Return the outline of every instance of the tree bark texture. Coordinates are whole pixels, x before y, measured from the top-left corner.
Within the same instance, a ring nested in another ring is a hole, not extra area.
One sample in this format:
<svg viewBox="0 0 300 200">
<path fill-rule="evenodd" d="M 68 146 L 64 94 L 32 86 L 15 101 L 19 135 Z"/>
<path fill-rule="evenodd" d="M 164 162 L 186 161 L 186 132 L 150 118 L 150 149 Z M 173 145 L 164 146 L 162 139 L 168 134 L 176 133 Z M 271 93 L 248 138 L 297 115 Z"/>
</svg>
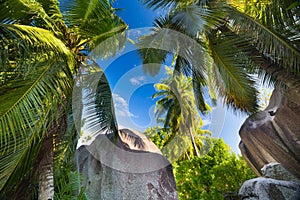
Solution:
<svg viewBox="0 0 300 200">
<path fill-rule="evenodd" d="M 41 200 L 53 200 L 54 198 L 54 162 L 53 141 L 53 133 L 52 135 L 50 130 L 49 134 L 50 133 L 44 140 L 40 151 L 41 159 L 38 170 L 39 174 L 39 188 L 38 199 Z"/>
</svg>

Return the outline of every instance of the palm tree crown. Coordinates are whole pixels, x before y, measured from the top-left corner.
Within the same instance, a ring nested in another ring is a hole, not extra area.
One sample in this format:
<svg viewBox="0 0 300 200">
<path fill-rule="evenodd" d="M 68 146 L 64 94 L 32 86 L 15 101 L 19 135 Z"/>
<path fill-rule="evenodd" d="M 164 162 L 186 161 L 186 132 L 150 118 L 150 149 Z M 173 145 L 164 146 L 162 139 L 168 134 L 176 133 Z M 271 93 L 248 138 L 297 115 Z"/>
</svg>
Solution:
<svg viewBox="0 0 300 200">
<path fill-rule="evenodd" d="M 154 85 L 157 93 L 153 95 L 153 98 L 159 98 L 156 103 L 155 112 L 159 122 L 160 117 L 164 117 L 164 128 L 170 129 L 170 133 L 165 140 L 165 144 L 167 144 L 176 137 L 178 137 L 188 144 L 186 149 L 189 151 L 188 156 L 193 156 L 194 152 L 199 158 L 200 154 L 197 145 L 202 143 L 201 142 L 200 136 L 210 132 L 201 129 L 203 122 L 201 118 L 198 110 L 196 106 L 195 99 L 193 93 L 192 77 L 186 77 L 182 74 L 178 74 L 173 77 L 173 70 L 170 68 L 166 68 L 168 76 L 166 79 L 161 80 L 161 82 Z M 210 107 L 206 104 L 206 109 L 210 111 Z M 193 146 L 192 150 L 190 150 L 189 146 Z"/>
<path fill-rule="evenodd" d="M 250 113 L 257 111 L 255 76 L 259 75 L 266 80 L 276 80 L 288 86 L 297 89 L 299 85 L 300 66 L 299 7 L 294 1 L 285 0 L 281 1 L 277 0 L 263 1 L 213 1 L 199 0 L 195 1 L 159 0 L 143 0 L 148 7 L 155 9 L 160 8 L 170 9 L 169 15 L 155 19 L 154 33 L 143 38 L 141 42 L 151 43 L 159 38 L 166 43 L 171 44 L 173 39 L 173 52 L 166 52 L 149 48 L 149 49 L 139 51 L 145 63 L 151 62 L 151 54 L 161 54 L 154 62 L 164 62 L 166 57 L 170 53 L 176 54 L 181 51 L 186 51 L 186 56 L 176 56 L 177 65 L 174 69 L 187 75 L 192 75 L 195 94 L 198 106 L 203 104 L 203 99 L 201 95 L 203 87 L 208 87 L 213 97 L 215 97 L 215 93 L 219 94 L 230 107 Z M 167 28 L 182 33 L 192 38 L 204 49 L 200 54 L 175 42 L 176 38 L 162 37 L 160 33 Z M 201 56 L 197 63 L 192 61 Z"/>
</svg>

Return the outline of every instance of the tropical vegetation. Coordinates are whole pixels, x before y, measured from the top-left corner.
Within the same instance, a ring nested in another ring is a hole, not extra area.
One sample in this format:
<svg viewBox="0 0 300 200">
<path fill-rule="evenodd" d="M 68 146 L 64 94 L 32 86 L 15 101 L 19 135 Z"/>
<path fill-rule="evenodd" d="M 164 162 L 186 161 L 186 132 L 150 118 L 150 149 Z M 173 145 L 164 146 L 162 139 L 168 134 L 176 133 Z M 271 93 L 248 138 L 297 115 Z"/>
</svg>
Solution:
<svg viewBox="0 0 300 200">
<path fill-rule="evenodd" d="M 110 0 L 71 0 L 66 8 L 60 9 L 58 0 L 0 0 L 0 190 L 0 199 L 58 199 L 84 197 L 84 187 L 78 195 L 73 191 L 81 188 L 76 179 L 77 175 L 73 170 L 73 159 L 78 136 L 75 125 L 92 130 L 94 134 L 101 132 L 115 135 L 117 127 L 112 107 L 111 94 L 108 82 L 97 63 L 88 54 L 92 52 L 103 57 L 113 55 L 123 46 L 125 34 L 120 34 L 128 27 L 115 13 Z M 207 88 L 212 99 L 221 96 L 225 104 L 234 109 L 249 113 L 258 111 L 256 77 L 260 77 L 268 83 L 279 83 L 300 93 L 300 6 L 298 0 L 210 0 L 142 0 L 149 8 L 169 10 L 168 14 L 155 19 L 153 33 L 140 39 L 140 44 L 148 44 L 148 48 L 139 49 L 144 63 L 164 63 L 169 54 L 173 55 L 172 78 L 156 85 L 158 92 L 154 97 L 160 97 L 157 106 L 157 114 L 161 117 L 165 114 L 165 131 L 169 130 L 162 139 L 181 131 L 189 134 L 196 155 L 201 155 L 201 148 L 197 154 L 197 142 L 193 140 L 201 120 L 195 110 L 208 111 L 202 92 Z M 235 194 L 240 180 L 253 177 L 241 162 L 229 153 L 221 142 L 217 141 L 215 147 L 203 157 L 194 157 L 175 166 L 179 195 L 183 198 L 217 198 L 221 191 L 222 197 Z M 86 101 L 82 101 L 82 92 L 88 84 L 82 69 L 98 71 L 98 75 L 90 77 L 99 79 L 94 90 L 90 91 Z M 75 86 L 77 92 L 75 99 L 79 109 L 85 106 L 89 114 L 85 122 L 81 122 L 82 112 L 72 113 L 73 90 Z M 179 120 L 186 120 L 190 122 L 180 131 Z M 146 72 L 154 75 L 159 71 L 155 68 L 145 68 Z M 184 98 L 193 95 L 196 100 L 175 98 L 180 92 Z M 188 187 L 194 191 L 198 189 L 201 193 L 185 192 Z M 188 41 L 179 40 L 182 35 L 192 39 Z M 95 123 L 101 126 L 99 130 L 93 131 Z M 160 48 L 165 43 L 171 51 Z M 163 147 L 167 142 L 161 140 L 158 144 Z M 112 38 L 109 43 L 101 43 L 108 38 Z M 221 184 L 222 179 L 228 181 L 228 184 Z M 178 106 L 185 107 L 179 112 Z M 199 180 L 199 176 L 207 178 Z M 100 43 L 105 45 L 97 48 Z M 241 170 L 235 172 L 232 168 Z"/>
<path fill-rule="evenodd" d="M 223 102 L 231 108 L 248 113 L 256 112 L 258 108 L 256 83 L 263 79 L 266 83 L 280 83 L 299 91 L 300 59 L 300 29 L 299 6 L 298 1 L 286 0 L 240 1 L 226 0 L 217 1 L 197 0 L 186 1 L 168 0 L 143 0 L 144 4 L 153 9 L 164 9 L 169 11 L 167 15 L 158 17 L 155 21 L 153 33 L 141 39 L 140 44 L 152 44 L 147 48 L 140 50 L 140 54 L 145 64 L 150 62 L 163 63 L 170 54 L 174 57 L 174 71 L 193 77 L 194 93 L 199 109 L 205 111 L 203 93 L 204 88 L 208 88 L 213 99 L 218 95 L 223 98 Z M 171 52 L 163 48 L 161 44 L 166 44 Z M 182 34 L 193 40 L 182 39 Z M 154 70 L 148 72 L 155 75 Z"/>
<path fill-rule="evenodd" d="M 237 155 L 231 151 L 229 146 L 224 143 L 223 139 L 206 136 L 201 138 L 201 147 L 199 145 L 200 157 L 194 156 L 183 156 L 172 163 L 177 187 L 178 191 L 179 199 L 204 199 L 202 200 L 210 199 L 214 200 L 227 199 L 229 200 L 238 199 L 238 190 L 245 181 L 256 177 L 256 176 L 247 165 L 245 161 L 240 155 Z M 166 141 L 168 141 L 169 130 L 158 127 L 151 127 L 146 130 L 146 135 L 161 149 L 164 154 L 168 147 Z M 176 151 L 173 148 L 172 151 Z"/>
<path fill-rule="evenodd" d="M 167 134 L 167 139 L 165 140 L 165 144 L 171 143 L 169 142 L 176 140 L 176 146 L 172 151 L 173 154 L 180 153 L 174 150 L 177 148 L 185 149 L 179 145 L 181 142 L 187 144 L 182 144 L 187 146 L 187 152 L 183 152 L 187 157 L 196 155 L 196 156 L 200 157 L 200 153 L 198 149 L 198 145 L 202 146 L 201 145 L 201 137 L 206 134 L 210 134 L 210 132 L 206 130 L 202 130 L 203 122 L 196 105 L 195 99 L 193 93 L 193 86 L 191 77 L 186 77 L 182 74 L 177 74 L 179 75 L 173 77 L 173 70 L 166 67 L 167 78 L 161 80 L 160 83 L 155 84 L 154 86 L 157 91 L 151 98 L 157 99 L 155 108 L 155 112 L 158 122 L 163 122 L 164 126 L 164 129 L 170 129 L 169 134 Z M 173 160 L 174 155 L 167 156 L 169 160 Z M 206 104 L 206 109 L 209 110 L 210 108 L 208 104 Z"/>
<path fill-rule="evenodd" d="M 277 87 L 287 87 L 299 93 L 300 83 L 300 6 L 297 0 L 283 0 L 241 1 L 227 0 L 216 1 L 198 0 L 185 1 L 175 0 L 143 0 L 144 4 L 153 10 L 164 9 L 168 11 L 166 15 L 158 17 L 154 23 L 153 33 L 140 39 L 140 45 L 152 44 L 139 51 L 145 65 L 145 71 L 152 75 L 156 74 L 160 69 L 148 69 L 146 63 L 164 63 L 171 54 L 173 58 L 173 75 L 174 79 L 182 74 L 192 79 L 194 94 L 199 110 L 205 112 L 204 90 L 208 89 L 212 100 L 218 96 L 222 98 L 224 103 L 233 109 L 251 114 L 261 109 L 258 104 L 258 84 L 264 83 L 273 84 Z M 237 192 L 240 185 L 239 179 L 244 180 L 254 177 L 248 168 L 242 168 L 246 163 L 237 163 L 237 159 L 228 155 L 225 162 L 210 162 L 217 158 L 217 154 L 213 156 L 195 157 L 190 160 L 182 161 L 176 168 L 175 172 L 179 196 L 183 199 L 238 199 Z M 154 141 L 159 141 L 167 136 L 156 137 Z M 236 172 L 232 169 L 236 169 L 237 175 L 230 174 Z M 227 172 L 223 175 L 220 171 Z M 165 142 L 159 142 L 160 146 Z M 219 177 L 224 180 L 219 181 Z"/>
<path fill-rule="evenodd" d="M 88 1 L 76 0 L 69 2 L 68 6 L 61 11 L 58 0 L 0 0 L 0 99 L 1 103 L 0 116 L 0 199 L 36 199 L 54 199 L 54 167 L 57 175 L 62 170 L 71 169 L 69 166 L 72 161 L 76 147 L 77 135 L 74 126 L 74 118 L 71 113 L 72 93 L 75 77 L 77 82 L 81 79 L 80 66 L 90 66 L 91 60 L 86 54 L 92 49 L 106 39 L 116 34 L 124 31 L 127 27 L 121 19 L 115 15 L 115 11 L 112 7 L 110 1 L 100 1 L 96 0 Z M 99 104 L 106 106 L 110 111 L 106 114 L 93 114 L 94 118 L 99 119 L 102 126 L 111 129 L 111 98 L 101 98 Z M 118 39 L 111 43 L 106 52 L 104 48 L 97 51 L 104 57 L 113 54 L 122 45 Z M 103 77 L 99 84 L 101 91 L 110 93 L 107 80 Z M 68 173 L 62 173 L 61 181 L 72 181 Z"/>
<path fill-rule="evenodd" d="M 207 145 L 206 149 L 208 149 L 200 158 L 194 157 L 190 160 L 181 161 L 174 164 L 174 172 L 179 195 L 179 199 L 206 199 L 217 200 L 226 199 L 230 200 L 239 199 L 238 194 L 239 189 L 245 181 L 256 177 L 241 156 L 238 156 L 231 152 L 229 146 L 225 144 L 222 139 L 207 137 L 204 140 L 204 145 Z"/>
</svg>

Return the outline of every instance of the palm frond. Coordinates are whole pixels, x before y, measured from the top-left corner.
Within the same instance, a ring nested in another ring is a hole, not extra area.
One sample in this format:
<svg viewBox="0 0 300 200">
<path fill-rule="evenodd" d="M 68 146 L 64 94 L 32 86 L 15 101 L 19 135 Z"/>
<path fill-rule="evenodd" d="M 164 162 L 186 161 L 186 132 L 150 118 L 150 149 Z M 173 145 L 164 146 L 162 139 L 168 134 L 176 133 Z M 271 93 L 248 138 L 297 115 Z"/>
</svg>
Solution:
<svg viewBox="0 0 300 200">
<path fill-rule="evenodd" d="M 1 1 L 0 2 L 0 14 L 1 12 L 0 21 L 1 23 L 12 24 L 21 24 L 30 25 L 30 24 L 45 28 L 54 31 L 59 31 L 59 29 L 43 8 L 42 1 L 41 3 L 37 1 L 27 0 L 3 0 Z"/>
<path fill-rule="evenodd" d="M 172 104 L 166 110 L 166 115 L 164 121 L 164 128 L 172 127 L 171 128 L 172 132 L 174 132 L 175 134 L 177 127 L 178 123 L 177 122 L 180 115 L 181 110 L 180 110 L 178 106 L 178 102 L 175 101 L 177 100 L 173 100 Z"/>
<path fill-rule="evenodd" d="M 143 60 L 143 63 L 163 63 L 169 54 L 176 54 L 178 58 L 177 66 L 184 63 L 184 66 L 175 68 L 176 71 L 181 71 L 188 75 L 192 71 L 190 66 L 194 66 L 197 67 L 197 70 L 204 70 L 205 61 L 203 60 L 205 52 L 203 48 L 199 42 L 193 39 L 187 34 L 182 26 L 177 23 L 173 23 L 170 17 L 161 17 L 156 19 L 154 28 L 152 33 L 141 38 L 138 44 L 139 48 L 139 52 Z"/>
<path fill-rule="evenodd" d="M 246 57 L 247 55 L 248 62 L 245 62 L 245 66 L 246 72 L 253 75 L 258 77 L 260 81 L 256 82 L 259 84 L 266 84 L 270 86 L 274 84 L 281 83 L 283 83 L 283 80 L 279 78 L 278 73 L 280 70 L 281 72 L 279 73 L 285 73 L 281 70 L 284 70 L 279 64 L 273 63 L 270 59 L 266 57 L 261 53 L 259 51 L 252 43 L 252 39 L 251 37 L 250 39 L 248 34 L 242 34 L 240 33 L 239 35 L 231 30 L 230 28 L 226 26 L 221 26 L 223 27 L 219 27 L 219 29 L 225 37 L 227 34 L 227 36 L 236 38 L 239 42 L 236 42 L 235 45 Z M 210 85 L 214 85 L 212 84 L 210 83 Z"/>
<path fill-rule="evenodd" d="M 74 60 L 72 52 L 66 47 L 62 41 L 58 39 L 49 31 L 40 28 L 29 26 L 20 25 L 0 24 L 0 40 L 1 42 L 0 59 L 1 83 L 5 80 L 1 77 L 4 76 L 3 72 L 9 73 L 10 72 L 16 72 L 20 71 L 25 74 L 32 70 L 33 63 L 42 60 L 50 60 L 56 58 L 61 58 L 69 62 L 67 66 L 72 68 L 72 65 L 74 65 Z"/>
<path fill-rule="evenodd" d="M 289 20 L 285 20 L 274 17 L 271 22 L 270 16 L 265 16 L 265 21 L 260 23 L 259 19 L 255 19 L 250 16 L 235 9 L 229 8 L 230 16 L 234 21 L 233 26 L 238 33 L 247 34 L 254 38 L 253 44 L 267 57 L 271 59 L 274 63 L 278 63 L 281 67 L 285 68 L 289 72 L 299 75 L 300 71 L 300 48 L 297 42 L 299 39 L 298 31 L 299 28 L 297 24 L 290 22 L 293 17 L 291 18 L 290 14 L 284 13 L 287 9 L 282 9 L 281 13 L 276 15 L 277 16 L 284 16 L 289 15 Z M 272 13 L 272 16 L 275 16 L 274 13 L 270 11 L 269 13 Z M 294 32 L 294 34 L 288 33 L 290 31 Z M 277 23 L 281 24 L 281 29 L 280 27 Z"/>
<path fill-rule="evenodd" d="M 95 58 L 97 58 L 101 56 L 102 59 L 105 59 L 114 56 L 124 48 L 127 40 L 126 32 L 121 32 L 122 27 L 118 27 L 107 33 L 105 33 L 101 36 L 97 36 L 92 40 L 94 40 L 92 50 L 92 51 L 88 53 Z M 116 29 L 121 28 L 120 31 Z"/>
<path fill-rule="evenodd" d="M 124 31 L 128 26 L 118 17 L 114 14 L 114 10 L 111 5 L 109 1 L 92 0 L 84 1 L 76 0 L 69 4 L 67 10 L 68 10 L 65 16 L 67 19 L 69 27 L 73 28 L 73 30 L 81 35 L 84 39 L 88 39 L 88 44 L 89 48 L 95 47 L 106 39 L 116 34 Z"/>
<path fill-rule="evenodd" d="M 155 10 L 160 9 L 166 9 L 175 8 L 178 4 L 179 2 L 180 4 L 180 0 L 142 0 L 142 3 L 146 5 L 146 6 Z"/>
<path fill-rule="evenodd" d="M 256 98 L 256 90 L 254 87 L 254 82 L 250 76 L 246 73 L 245 66 L 248 62 L 247 58 L 236 45 L 241 43 L 239 38 L 233 38 L 229 36 L 220 36 L 219 38 L 211 39 L 211 46 L 210 46 L 213 59 L 214 59 L 214 76 L 209 77 L 214 79 L 217 89 L 220 95 L 224 97 L 226 104 L 231 106 L 233 109 L 239 108 L 243 111 L 250 113 L 256 111 L 257 107 Z"/>
<path fill-rule="evenodd" d="M 62 16 L 59 6 L 60 2 L 57 0 L 37 0 L 37 2 L 39 2 L 43 7 L 43 8 L 47 14 L 51 19 L 55 21 L 56 20 L 62 20 Z"/>
<path fill-rule="evenodd" d="M 53 61 L 52 65 L 47 65 L 41 62 L 38 68 L 40 70 L 35 70 L 23 80 L 22 86 L 22 77 L 18 84 L 18 88 L 9 82 L 5 85 L 0 87 L 2 92 L 3 87 L 10 92 L 3 92 L 0 96 L 1 102 L 6 102 L 5 107 L 1 107 L 0 122 L 0 137 L 1 159 L 0 180 L 0 191 L 14 191 L 13 188 L 21 181 L 15 179 L 22 179 L 26 177 L 31 169 L 34 163 L 41 144 L 40 140 L 42 140 L 50 125 L 53 121 L 57 120 L 57 112 L 65 97 L 69 95 L 72 89 L 72 81 L 73 77 L 61 70 L 61 66 L 66 64 L 63 62 Z"/>
<path fill-rule="evenodd" d="M 77 19 L 81 19 L 83 23 L 87 23 L 89 19 L 95 18 L 96 19 L 106 17 L 105 15 L 112 12 L 113 8 L 111 7 L 110 2 L 106 0 L 102 1 L 96 0 L 88 0 L 84 1 L 77 0 L 70 2 L 70 3 L 67 8 L 68 11 L 68 15 L 70 15 L 74 18 L 69 18 L 75 20 L 75 18 Z M 69 22 L 72 23 L 72 21 Z"/>
<path fill-rule="evenodd" d="M 80 128 L 83 133 L 80 134 L 80 143 L 87 143 L 91 142 L 93 138 L 100 134 L 113 134 L 117 138 L 118 131 L 115 115 L 111 91 L 107 80 L 105 75 L 101 69 L 96 62 L 90 60 L 93 64 L 85 64 L 85 68 L 89 67 L 94 69 L 94 71 L 88 75 L 83 75 L 83 80 L 80 87 L 76 88 L 73 94 L 77 95 L 73 97 L 73 101 L 82 95 L 82 101 L 77 101 L 78 105 L 75 105 L 73 109 L 74 115 L 82 113 L 82 117 L 78 117 L 81 122 L 74 122 L 77 124 L 81 124 Z"/>
<path fill-rule="evenodd" d="M 206 83 L 206 84 L 208 91 L 209 97 L 211 98 L 213 105 L 216 105 L 218 97 L 216 92 L 216 88 L 217 88 L 215 84 L 216 84 L 216 81 L 209 77 L 213 77 L 214 76 L 214 72 L 213 68 L 214 70 L 213 64 L 207 66 L 207 78 L 208 76 Z"/>
<path fill-rule="evenodd" d="M 193 82 L 192 80 L 193 86 L 193 90 L 196 103 L 197 107 L 202 113 L 206 113 L 207 109 L 208 110 L 210 109 L 208 108 L 203 95 L 203 88 L 206 83 L 202 82 L 205 80 L 200 78 L 201 76 L 194 74 L 193 77 Z"/>
<path fill-rule="evenodd" d="M 191 35 L 197 36 L 198 33 L 202 33 L 214 27 L 223 22 L 224 22 L 225 12 L 221 12 L 216 10 L 217 9 L 213 10 L 208 9 L 208 7 L 193 5 L 189 5 L 191 6 L 184 7 L 176 10 L 176 12 L 172 15 L 171 16 L 171 21 L 175 24 L 177 24 L 184 28 L 186 34 Z"/>
<path fill-rule="evenodd" d="M 170 52 L 167 51 L 162 48 L 159 48 L 160 46 L 158 42 L 159 40 L 164 38 L 158 38 L 161 36 L 155 32 L 153 33 L 140 38 L 138 43 L 136 44 L 139 46 L 138 53 L 142 59 L 143 61 L 143 71 L 153 76 L 159 73 L 160 70 L 162 65 L 166 60 L 167 56 Z M 157 24 L 154 26 L 156 26 L 156 30 L 159 31 L 162 26 L 166 23 L 167 23 L 164 18 L 160 18 L 155 20 Z M 150 48 L 148 44 L 153 44 L 154 48 Z"/>
<path fill-rule="evenodd" d="M 157 119 L 159 119 L 165 115 L 168 110 L 172 110 L 171 109 L 174 104 L 174 99 L 166 98 L 161 97 L 163 98 L 159 99 L 156 103 L 155 110 L 155 117 L 156 115 Z M 164 121 L 169 121 L 167 120 L 166 120 Z"/>
</svg>

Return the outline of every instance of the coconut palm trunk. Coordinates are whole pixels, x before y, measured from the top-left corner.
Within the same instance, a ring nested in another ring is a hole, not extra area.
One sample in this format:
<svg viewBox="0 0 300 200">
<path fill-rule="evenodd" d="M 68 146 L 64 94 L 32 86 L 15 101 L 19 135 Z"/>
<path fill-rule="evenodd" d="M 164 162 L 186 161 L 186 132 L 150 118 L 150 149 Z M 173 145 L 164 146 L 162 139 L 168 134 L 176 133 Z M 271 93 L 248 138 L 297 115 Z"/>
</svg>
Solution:
<svg viewBox="0 0 300 200">
<path fill-rule="evenodd" d="M 41 200 L 53 200 L 54 198 L 54 158 L 53 145 L 53 141 L 52 137 L 49 137 L 44 140 L 41 151 L 43 156 L 38 169 L 39 173 L 39 186 L 38 199 Z"/>
<path fill-rule="evenodd" d="M 193 147 L 196 153 L 196 156 L 199 157 L 200 157 L 200 155 L 197 145 L 196 146 L 195 136 L 194 136 L 192 131 L 190 127 L 189 129 L 189 132 Z"/>
</svg>

